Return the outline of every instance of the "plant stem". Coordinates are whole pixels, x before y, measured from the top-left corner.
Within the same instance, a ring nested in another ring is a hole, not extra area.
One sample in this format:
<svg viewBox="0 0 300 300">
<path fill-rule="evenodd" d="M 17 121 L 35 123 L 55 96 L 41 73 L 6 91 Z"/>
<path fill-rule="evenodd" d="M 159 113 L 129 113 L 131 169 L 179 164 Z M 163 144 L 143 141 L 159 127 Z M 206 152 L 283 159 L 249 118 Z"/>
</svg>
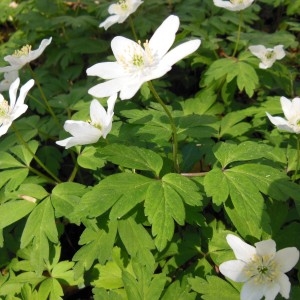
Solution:
<svg viewBox="0 0 300 300">
<path fill-rule="evenodd" d="M 42 169 L 47 173 L 54 179 L 56 183 L 60 183 L 61 182 L 60 179 L 55 176 L 42 162 L 32 151 L 18 130 L 13 124 L 12 127 L 13 128 L 15 132 L 17 137 L 21 143 L 27 150 L 32 156 Z M 35 173 L 37 173 L 36 171 Z M 43 177 L 45 177 L 44 175 Z"/>
<path fill-rule="evenodd" d="M 241 29 L 242 24 L 243 20 L 243 15 L 241 10 L 239 13 L 239 23 L 237 35 L 237 38 L 234 51 L 232 55 L 234 58 L 236 54 L 236 52 L 237 52 L 240 39 Z"/>
<path fill-rule="evenodd" d="M 61 127 L 61 125 L 54 112 L 49 104 L 49 103 L 37 78 L 36 77 L 34 72 L 30 65 L 31 64 L 27 64 L 31 73 L 32 76 L 38 88 L 42 98 L 46 106 L 47 110 L 53 118 L 56 123 Z"/>
<path fill-rule="evenodd" d="M 298 134 L 297 136 L 297 156 L 296 167 L 294 176 L 293 181 L 295 181 L 299 170 L 300 156 L 300 138 Z"/>
<path fill-rule="evenodd" d="M 138 39 L 134 26 L 133 20 L 131 16 L 129 16 L 129 23 L 134 37 L 135 41 L 138 41 Z"/>
<path fill-rule="evenodd" d="M 148 86 L 153 95 L 158 102 L 162 107 L 166 113 L 169 119 L 171 127 L 172 133 L 173 154 L 173 159 L 174 167 L 175 171 L 179 173 L 180 172 L 178 160 L 178 146 L 177 131 L 175 123 L 173 118 L 169 110 L 160 97 L 156 91 L 151 81 L 148 81 Z"/>
</svg>

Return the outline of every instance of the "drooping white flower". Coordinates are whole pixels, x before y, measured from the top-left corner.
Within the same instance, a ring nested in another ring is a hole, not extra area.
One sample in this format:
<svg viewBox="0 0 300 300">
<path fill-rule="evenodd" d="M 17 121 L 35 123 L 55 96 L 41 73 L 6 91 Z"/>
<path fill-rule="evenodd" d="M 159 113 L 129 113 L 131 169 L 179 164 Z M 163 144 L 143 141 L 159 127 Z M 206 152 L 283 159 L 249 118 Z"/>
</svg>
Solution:
<svg viewBox="0 0 300 300">
<path fill-rule="evenodd" d="M 4 74 L 4 78 L 0 83 L 0 92 L 3 91 L 7 91 L 11 85 L 19 76 L 18 71 L 16 70 L 12 70 L 14 71 L 6 72 Z"/>
<path fill-rule="evenodd" d="M 269 119 L 278 129 L 298 134 L 300 133 L 300 99 L 299 97 L 293 98 L 295 99 L 290 100 L 285 97 L 281 97 L 280 99 L 281 105 L 285 118 L 277 116 L 273 117 L 267 111 L 266 113 Z"/>
<path fill-rule="evenodd" d="M 229 245 L 233 251 L 237 260 L 226 261 L 219 266 L 220 272 L 227 277 L 236 282 L 245 282 L 242 288 L 241 295 L 241 300 L 259 300 L 264 296 L 266 300 L 274 300 L 277 294 L 279 293 L 288 300 L 291 286 L 288 278 L 285 273 L 291 270 L 296 264 L 299 258 L 299 251 L 294 247 L 285 248 L 276 252 L 276 243 L 272 240 L 267 240 L 256 243 L 254 247 L 246 243 L 236 236 L 229 234 L 226 238 Z"/>
<path fill-rule="evenodd" d="M 224 8 L 231 11 L 239 11 L 243 10 L 251 5 L 254 1 L 255 0 L 231 0 L 227 1 L 221 0 L 213 0 L 213 1 L 216 6 Z"/>
<path fill-rule="evenodd" d="M 20 50 L 16 50 L 14 54 L 3 57 L 5 58 L 3 59 L 11 65 L 4 67 L 0 67 L 0 73 L 5 72 L 10 72 L 14 70 L 18 70 L 22 68 L 23 66 L 39 57 L 43 52 L 47 46 L 51 43 L 52 39 L 52 37 L 48 38 L 50 39 L 43 39 L 38 49 L 34 50 L 31 50 L 31 46 L 27 45 L 23 46 Z"/>
<path fill-rule="evenodd" d="M 11 85 L 9 90 L 10 104 L 4 98 L 0 93 L 0 136 L 4 135 L 7 131 L 11 125 L 14 120 L 16 119 L 26 111 L 28 107 L 24 102 L 26 96 L 28 92 L 34 84 L 34 79 L 29 80 L 26 84 L 21 87 L 20 92 L 17 99 L 17 91 L 20 83 L 20 79 L 18 77 Z"/>
<path fill-rule="evenodd" d="M 111 131 L 114 112 L 114 106 L 117 98 L 117 94 L 113 94 L 107 101 L 108 107 L 106 112 L 104 108 L 96 99 L 92 100 L 90 107 L 90 122 L 79 121 L 67 120 L 64 125 L 64 129 L 73 136 L 57 142 L 55 143 L 66 148 L 67 149 L 73 146 L 78 145 L 83 145 L 95 143 L 99 140 L 100 137 L 106 138 L 107 134 Z"/>
<path fill-rule="evenodd" d="M 284 58 L 286 54 L 283 48 L 283 45 L 278 45 L 273 48 L 266 48 L 265 46 L 261 45 L 256 45 L 254 46 L 250 46 L 249 48 L 250 52 L 261 60 L 260 65 L 259 63 L 259 68 L 264 69 L 270 68 L 274 63 L 277 60 Z"/>
<path fill-rule="evenodd" d="M 106 31 L 110 26 L 111 26 L 117 23 L 122 23 L 127 19 L 130 14 L 134 13 L 137 9 L 143 2 L 144 1 L 136 0 L 121 0 L 116 3 L 110 5 L 108 9 L 109 14 L 113 15 L 111 16 L 110 16 L 103 22 L 98 26 L 100 27 L 104 27 Z"/>
<path fill-rule="evenodd" d="M 109 62 L 99 63 L 87 69 L 87 75 L 99 77 L 108 80 L 91 88 L 88 92 L 95 97 L 106 97 L 111 95 L 120 91 L 120 100 L 132 98 L 140 88 L 143 83 L 161 77 L 171 70 L 172 66 L 181 59 L 197 50 L 201 43 L 200 39 L 191 40 L 181 44 L 168 52 L 174 41 L 176 33 L 179 27 L 180 22 L 177 16 L 171 15 L 165 20 L 155 32 L 149 41 L 147 41 L 142 45 L 124 37 L 118 36 L 113 39 L 111 43 L 112 50 L 116 59 L 116 62 Z"/>
</svg>

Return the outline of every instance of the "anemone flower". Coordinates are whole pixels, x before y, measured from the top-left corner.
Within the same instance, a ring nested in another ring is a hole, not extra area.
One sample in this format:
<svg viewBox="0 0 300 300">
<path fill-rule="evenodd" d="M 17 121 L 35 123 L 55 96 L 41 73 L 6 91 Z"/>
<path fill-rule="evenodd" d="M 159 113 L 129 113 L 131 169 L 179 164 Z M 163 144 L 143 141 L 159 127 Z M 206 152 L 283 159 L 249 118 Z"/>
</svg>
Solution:
<svg viewBox="0 0 300 300">
<path fill-rule="evenodd" d="M 116 62 L 108 62 L 98 63 L 87 69 L 87 75 L 92 76 L 96 76 L 108 80 L 91 88 L 88 92 L 93 96 L 99 98 L 109 96 L 120 91 L 120 100 L 132 98 L 140 88 L 142 84 L 153 79 L 159 78 L 166 74 L 176 62 L 197 50 L 200 45 L 201 41 L 198 39 L 191 40 L 181 44 L 168 52 L 174 41 L 176 33 L 179 27 L 180 22 L 177 16 L 171 15 L 163 22 L 155 32 L 149 41 L 147 41 L 142 45 L 124 37 L 118 36 L 113 39 L 111 43 L 112 50 L 116 59 Z"/>
<path fill-rule="evenodd" d="M 43 52 L 47 46 L 51 43 L 52 39 L 51 37 L 48 39 L 43 39 L 38 49 L 34 50 L 31 50 L 31 46 L 27 45 L 23 46 L 20 50 L 16 50 L 14 54 L 3 57 L 5 58 L 3 59 L 11 65 L 4 67 L 0 67 L 0 73 L 5 72 L 10 72 L 14 70 L 18 70 L 22 68 L 23 66 L 39 57 Z"/>
<path fill-rule="evenodd" d="M 113 111 L 115 103 L 117 98 L 117 94 L 113 94 L 107 101 L 108 107 L 106 112 L 104 108 L 96 99 L 92 100 L 90 107 L 90 122 L 67 120 L 64 125 L 64 129 L 73 136 L 57 142 L 55 143 L 66 148 L 67 149 L 73 146 L 79 145 L 83 145 L 95 143 L 99 140 L 100 137 L 106 138 L 107 134 L 111 131 L 114 112 Z"/>
<path fill-rule="evenodd" d="M 110 5 L 108 9 L 108 11 L 111 16 L 110 16 L 103 22 L 98 26 L 100 27 L 104 27 L 105 31 L 106 30 L 113 25 L 117 23 L 122 23 L 127 19 L 130 14 L 134 13 L 137 9 L 143 2 L 144 1 L 136 0 L 121 0 L 116 3 Z"/>
<path fill-rule="evenodd" d="M 232 0 L 228 1 L 218 0 L 213 0 L 213 1 L 216 6 L 224 8 L 231 11 L 240 11 L 245 9 L 251 5 L 254 1 L 255 0 Z"/>
<path fill-rule="evenodd" d="M 26 96 L 28 92 L 34 84 L 34 79 L 29 80 L 26 84 L 21 87 L 20 92 L 17 99 L 17 91 L 20 83 L 20 79 L 18 77 L 11 85 L 9 89 L 10 105 L 4 98 L 0 93 L 0 136 L 4 135 L 7 131 L 11 125 L 14 120 L 16 119 L 26 111 L 28 107 L 24 102 Z"/>
<path fill-rule="evenodd" d="M 241 292 L 241 300 L 258 300 L 264 297 L 269 300 L 274 300 L 278 293 L 279 293 L 288 300 L 291 286 L 289 279 L 285 273 L 289 271 L 295 266 L 299 259 L 299 251 L 294 247 L 285 248 L 276 252 L 276 243 L 271 239 L 255 243 L 255 247 L 248 244 L 235 235 L 229 234 L 226 238 L 229 245 L 235 254 L 236 260 L 226 261 L 219 266 L 220 272 L 225 276 L 236 282 L 244 282 Z"/>
</svg>

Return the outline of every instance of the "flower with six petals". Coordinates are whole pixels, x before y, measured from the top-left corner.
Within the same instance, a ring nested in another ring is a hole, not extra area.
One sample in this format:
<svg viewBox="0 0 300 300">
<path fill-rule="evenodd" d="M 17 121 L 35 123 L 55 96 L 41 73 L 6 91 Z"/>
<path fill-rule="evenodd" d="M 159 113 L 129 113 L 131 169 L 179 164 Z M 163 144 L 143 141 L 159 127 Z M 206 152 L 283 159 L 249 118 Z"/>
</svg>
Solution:
<svg viewBox="0 0 300 300">
<path fill-rule="evenodd" d="M 267 240 L 255 243 L 255 247 L 248 244 L 235 235 L 228 234 L 226 238 L 229 245 L 235 254 L 236 260 L 232 260 L 222 263 L 219 267 L 221 273 L 232 280 L 238 282 L 245 282 L 242 288 L 241 295 L 241 300 L 258 300 L 264 297 L 268 300 L 274 300 L 279 292 L 284 298 L 288 299 L 290 291 L 291 285 L 287 276 L 285 273 L 291 270 L 296 264 L 299 258 L 299 251 L 294 247 L 285 248 L 276 252 L 276 243 L 272 240 Z"/>
<path fill-rule="evenodd" d="M 285 52 L 283 48 L 283 45 L 278 45 L 273 48 L 266 48 L 265 46 L 261 45 L 255 45 L 249 47 L 250 52 L 261 60 L 260 65 L 259 63 L 259 68 L 264 69 L 270 68 L 273 65 L 276 60 L 280 60 L 286 56 Z"/>
<path fill-rule="evenodd" d="M 17 99 L 17 91 L 20 83 L 20 79 L 18 77 L 11 85 L 9 90 L 10 106 L 8 103 L 0 93 L 0 136 L 4 135 L 12 124 L 12 122 L 26 111 L 28 107 L 24 102 L 26 96 L 28 92 L 34 84 L 34 79 L 29 80 L 26 84 L 21 87 L 19 95 Z"/>
<path fill-rule="evenodd" d="M 149 41 L 147 41 L 142 45 L 124 37 L 118 36 L 113 39 L 111 43 L 112 50 L 116 59 L 116 62 L 110 62 L 98 63 L 87 69 L 87 75 L 92 76 L 97 76 L 108 81 L 99 84 L 93 87 L 88 91 L 92 96 L 101 98 L 109 96 L 120 91 L 120 100 L 132 98 L 140 88 L 143 83 L 161 77 L 171 70 L 172 66 L 181 59 L 197 50 L 201 42 L 199 39 L 190 40 L 174 48 L 168 52 L 174 41 L 176 33 L 179 27 L 180 22 L 177 16 L 171 15 L 163 22 L 155 32 Z"/>
<path fill-rule="evenodd" d="M 97 142 L 101 136 L 105 138 L 112 128 L 112 124 L 114 112 L 113 110 L 117 98 L 117 94 L 113 94 L 107 101 L 108 107 L 106 112 L 104 108 L 96 99 L 92 100 L 90 107 L 90 122 L 67 120 L 64 125 L 64 129 L 73 136 L 62 140 L 55 143 L 66 148 L 67 149 L 73 146 L 80 145 L 92 144 Z"/>
<path fill-rule="evenodd" d="M 108 11 L 111 16 L 110 16 L 103 22 L 98 26 L 100 27 L 104 27 L 105 31 L 106 30 L 111 26 L 117 23 L 122 23 L 127 19 L 130 14 L 134 13 L 137 9 L 143 2 L 144 1 L 136 0 L 121 0 L 117 3 L 111 4 L 108 9 Z"/>
<path fill-rule="evenodd" d="M 251 5 L 254 1 L 255 0 L 232 0 L 228 1 L 218 0 L 213 0 L 215 5 L 219 7 L 221 7 L 231 11 L 240 11 L 245 9 Z"/>
<path fill-rule="evenodd" d="M 293 98 L 295 99 L 290 100 L 285 97 L 281 97 L 280 99 L 281 105 L 285 118 L 277 116 L 271 116 L 268 112 L 266 113 L 269 119 L 278 129 L 298 134 L 300 133 L 300 99 L 299 97 Z"/>
<path fill-rule="evenodd" d="M 10 55 L 4 57 L 4 60 L 8 62 L 11 65 L 3 67 L 0 67 L 0 73 L 3 72 L 10 72 L 14 70 L 18 70 L 22 68 L 23 66 L 39 57 L 43 52 L 47 46 L 51 43 L 52 39 L 51 37 L 48 39 L 43 39 L 38 49 L 34 50 L 31 50 L 31 46 L 27 45 L 23 46 L 20 50 L 16 50 L 14 54 Z"/>
</svg>

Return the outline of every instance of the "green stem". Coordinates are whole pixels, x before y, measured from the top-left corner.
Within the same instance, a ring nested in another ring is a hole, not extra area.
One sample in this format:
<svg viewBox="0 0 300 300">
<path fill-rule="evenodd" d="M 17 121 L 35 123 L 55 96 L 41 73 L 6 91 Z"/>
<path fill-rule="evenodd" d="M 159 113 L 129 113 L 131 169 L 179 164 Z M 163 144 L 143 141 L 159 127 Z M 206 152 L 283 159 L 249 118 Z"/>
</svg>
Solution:
<svg viewBox="0 0 300 300">
<path fill-rule="evenodd" d="M 135 41 L 138 41 L 138 39 L 135 29 L 132 17 L 130 15 L 129 18 L 129 23 L 134 37 Z"/>
<path fill-rule="evenodd" d="M 61 182 L 60 179 L 55 176 L 42 162 L 32 151 L 26 142 L 23 138 L 21 134 L 19 132 L 17 128 L 13 125 L 12 126 L 12 127 L 14 130 L 16 134 L 16 135 L 21 143 L 27 150 L 32 156 L 35 160 L 45 172 L 49 174 L 55 181 L 56 183 L 60 183 Z"/>
<path fill-rule="evenodd" d="M 243 20 L 243 15 L 241 10 L 239 13 L 239 23 L 237 35 L 237 38 L 234 51 L 232 56 L 235 57 L 235 56 L 237 52 L 240 39 L 241 29 L 242 24 Z"/>
<path fill-rule="evenodd" d="M 49 104 L 49 103 L 37 78 L 33 70 L 30 65 L 31 64 L 27 64 L 31 73 L 32 76 L 38 88 L 42 98 L 46 106 L 47 110 L 53 118 L 56 123 L 61 127 L 61 125 L 54 112 Z"/>
<path fill-rule="evenodd" d="M 293 181 L 295 181 L 299 170 L 300 158 L 300 137 L 298 134 L 297 136 L 297 155 L 296 168 L 294 176 Z"/>
<path fill-rule="evenodd" d="M 180 172 L 178 160 L 178 146 L 177 131 L 175 123 L 173 118 L 169 110 L 160 97 L 156 91 L 151 81 L 148 81 L 148 86 L 153 95 L 158 102 L 162 107 L 166 113 L 169 119 L 171 127 L 172 133 L 173 154 L 173 159 L 174 167 L 175 171 L 179 173 Z"/>
</svg>

